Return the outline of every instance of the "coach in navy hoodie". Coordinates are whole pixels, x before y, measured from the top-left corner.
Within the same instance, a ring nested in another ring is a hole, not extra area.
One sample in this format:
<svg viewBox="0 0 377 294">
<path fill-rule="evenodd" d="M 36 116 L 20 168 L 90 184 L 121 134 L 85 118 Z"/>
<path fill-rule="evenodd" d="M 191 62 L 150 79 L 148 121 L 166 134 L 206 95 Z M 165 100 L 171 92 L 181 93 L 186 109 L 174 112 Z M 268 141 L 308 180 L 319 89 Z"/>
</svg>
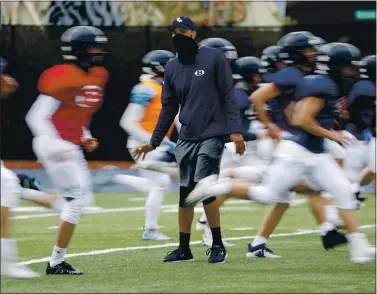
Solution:
<svg viewBox="0 0 377 294">
<path fill-rule="evenodd" d="M 162 96 L 162 108 L 157 125 L 153 133 L 150 143 L 137 148 L 134 153 L 136 159 L 160 145 L 174 120 L 176 115 L 180 109 L 179 120 L 182 124 L 175 152 L 180 171 L 180 190 L 179 213 L 180 244 L 178 248 L 167 255 L 163 261 L 168 262 L 193 260 L 193 256 L 189 246 L 191 227 L 194 211 L 193 207 L 185 207 L 185 199 L 200 180 L 208 176 L 219 173 L 220 162 L 225 144 L 229 139 L 235 143 L 238 154 L 243 155 L 245 148 L 242 132 L 243 128 L 240 115 L 235 98 L 234 84 L 230 67 L 224 55 L 220 50 L 203 46 L 199 47 L 195 41 L 196 33 L 196 26 L 190 18 L 184 16 L 174 19 L 172 26 L 173 42 L 178 54 L 165 67 L 163 91 Z M 213 237 L 213 243 L 208 261 L 212 263 L 224 262 L 226 258 L 226 253 L 221 236 L 219 209 L 214 197 L 203 202 Z"/>
</svg>

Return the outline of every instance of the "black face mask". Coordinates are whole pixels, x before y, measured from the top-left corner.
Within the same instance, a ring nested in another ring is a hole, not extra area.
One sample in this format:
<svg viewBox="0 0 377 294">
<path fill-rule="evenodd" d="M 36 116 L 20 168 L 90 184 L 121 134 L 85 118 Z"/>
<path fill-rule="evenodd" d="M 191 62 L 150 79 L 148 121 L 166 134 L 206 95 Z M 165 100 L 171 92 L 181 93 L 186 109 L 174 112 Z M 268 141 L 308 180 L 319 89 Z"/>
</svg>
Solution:
<svg viewBox="0 0 377 294">
<path fill-rule="evenodd" d="M 195 62 L 195 58 L 198 51 L 198 46 L 194 39 L 190 37 L 185 36 L 181 34 L 178 34 L 173 37 L 173 43 L 177 51 L 178 55 L 178 60 L 183 64 L 187 65 L 192 64 Z"/>
</svg>

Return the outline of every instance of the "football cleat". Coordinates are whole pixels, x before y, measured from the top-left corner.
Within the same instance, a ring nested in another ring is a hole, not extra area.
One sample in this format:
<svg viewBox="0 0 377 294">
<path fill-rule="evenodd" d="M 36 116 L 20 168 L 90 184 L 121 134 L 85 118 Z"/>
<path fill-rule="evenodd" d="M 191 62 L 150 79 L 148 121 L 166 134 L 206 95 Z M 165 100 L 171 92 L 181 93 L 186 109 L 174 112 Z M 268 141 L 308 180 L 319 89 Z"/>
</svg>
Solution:
<svg viewBox="0 0 377 294">
<path fill-rule="evenodd" d="M 335 248 L 336 247 L 340 245 L 345 244 L 348 242 L 347 239 L 344 234 L 334 229 L 332 230 L 327 232 L 327 233 L 325 236 L 321 236 L 323 244 L 323 246 L 326 250 Z"/>
<path fill-rule="evenodd" d="M 12 278 L 17 279 L 33 279 L 41 276 L 40 275 L 40 274 L 33 271 L 27 267 L 26 266 L 15 263 L 3 262 L 1 262 L 1 276 L 4 277 Z"/>
<path fill-rule="evenodd" d="M 79 270 L 74 269 L 70 264 L 64 261 L 58 264 L 53 267 L 52 268 L 48 262 L 46 270 L 46 275 L 83 275 L 84 273 Z"/>
<path fill-rule="evenodd" d="M 162 241 L 171 240 L 173 239 L 169 237 L 160 232 L 156 229 L 152 230 L 145 230 L 142 237 L 142 240 L 148 241 L 149 240 Z"/>
<path fill-rule="evenodd" d="M 365 245 L 367 246 L 359 246 L 356 248 L 350 248 L 351 262 L 354 263 L 366 263 L 375 261 L 376 257 L 376 250 L 375 246 L 369 245 Z"/>
<path fill-rule="evenodd" d="M 211 263 L 225 263 L 227 256 L 227 254 L 225 249 L 226 248 L 215 245 L 213 246 L 207 250 L 206 255 L 208 256 L 209 254 L 208 262 Z"/>
<path fill-rule="evenodd" d="M 190 249 L 184 251 L 181 247 L 178 247 L 178 248 L 172 251 L 168 252 L 167 256 L 165 257 L 163 261 L 166 262 L 179 262 L 190 261 L 194 261 L 194 258 Z"/>
<path fill-rule="evenodd" d="M 246 253 L 246 257 L 251 258 L 269 258 L 274 259 L 281 258 L 281 256 L 275 255 L 271 249 L 267 248 L 265 243 L 255 246 L 250 245 L 252 244 L 248 244 L 248 252 Z"/>
</svg>

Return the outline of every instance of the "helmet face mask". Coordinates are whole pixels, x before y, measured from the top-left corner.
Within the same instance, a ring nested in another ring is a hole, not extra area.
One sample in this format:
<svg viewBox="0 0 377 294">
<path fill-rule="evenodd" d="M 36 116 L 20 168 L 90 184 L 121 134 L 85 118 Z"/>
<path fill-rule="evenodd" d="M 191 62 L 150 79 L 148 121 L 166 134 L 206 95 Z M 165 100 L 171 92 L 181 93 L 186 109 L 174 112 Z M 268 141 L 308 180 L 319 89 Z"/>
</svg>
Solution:
<svg viewBox="0 0 377 294">
<path fill-rule="evenodd" d="M 282 47 L 282 51 L 280 56 L 284 62 L 288 65 L 293 65 L 300 68 L 304 73 L 310 73 L 314 70 L 318 52 L 318 47 L 326 42 L 322 39 L 308 32 L 292 32 L 282 37 L 278 43 Z"/>
</svg>

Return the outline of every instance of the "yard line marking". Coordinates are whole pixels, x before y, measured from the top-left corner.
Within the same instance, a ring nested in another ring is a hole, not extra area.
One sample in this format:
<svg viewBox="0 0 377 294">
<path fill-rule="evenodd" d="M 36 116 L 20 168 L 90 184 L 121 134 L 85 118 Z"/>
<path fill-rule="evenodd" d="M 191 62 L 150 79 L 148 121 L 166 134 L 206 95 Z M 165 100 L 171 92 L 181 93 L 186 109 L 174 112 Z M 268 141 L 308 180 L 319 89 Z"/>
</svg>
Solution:
<svg viewBox="0 0 377 294">
<path fill-rule="evenodd" d="M 120 248 L 113 248 L 102 250 L 98 250 L 87 252 L 69 254 L 65 255 L 65 258 L 96 255 L 101 255 L 115 252 L 126 251 L 132 251 L 150 249 L 156 249 L 170 247 L 175 247 L 179 245 L 178 243 L 168 243 L 164 244 L 145 246 L 140 246 Z M 273 234 L 269 237 L 282 237 L 304 235 L 316 233 L 319 233 L 319 230 L 310 230 L 303 232 L 284 233 L 278 234 Z M 42 263 L 50 261 L 50 257 L 44 257 L 46 258 L 35 259 L 18 263 L 24 265 Z M 244 236 L 242 237 L 224 238 L 225 241 L 232 241 L 250 239 L 255 238 L 255 236 Z M 376 226 L 376 223 L 371 225 L 366 225 L 359 227 L 362 229 L 372 228 Z M 190 242 L 191 246 L 192 245 L 202 244 L 202 240 L 198 241 Z"/>
<path fill-rule="evenodd" d="M 227 230 L 238 231 L 243 231 L 254 230 L 254 228 L 252 227 L 238 227 L 234 228 L 231 228 Z"/>
<path fill-rule="evenodd" d="M 127 199 L 131 202 L 144 202 L 146 199 L 146 197 L 130 197 Z"/>
<path fill-rule="evenodd" d="M 84 214 L 98 214 L 114 212 L 137 211 L 143 211 L 145 210 L 145 206 L 139 206 L 137 207 L 130 207 L 112 208 L 104 209 L 106 208 L 96 207 L 92 207 L 85 209 Z M 34 214 L 24 215 L 19 215 L 11 217 L 11 219 L 16 220 L 26 219 L 41 218 L 50 217 L 59 215 L 59 214 L 55 212 L 51 212 L 49 213 Z M 175 211 L 178 211 L 178 204 L 173 204 L 169 205 L 162 205 L 161 207 L 162 213 L 164 209 L 171 210 L 175 209 Z M 246 206 L 248 207 L 240 208 L 237 210 L 255 210 L 258 208 Z M 223 207 L 222 210 L 235 210 L 231 208 L 233 207 Z M 204 211 L 202 207 L 198 207 L 196 210 L 201 212 Z M 235 204 L 237 203 L 232 203 Z"/>
<path fill-rule="evenodd" d="M 255 207 L 236 206 L 232 207 L 233 206 L 227 207 L 222 207 L 224 206 L 220 207 L 220 211 L 254 211 L 258 209 Z M 178 213 L 178 207 L 173 208 L 160 210 L 162 211 L 160 212 L 169 213 Z M 195 207 L 194 210 L 195 213 L 202 212 L 200 213 L 204 212 L 204 208 L 202 207 Z"/>
<path fill-rule="evenodd" d="M 114 212 L 135 211 L 141 211 L 145 210 L 145 206 L 141 206 L 143 207 L 130 207 L 116 208 L 104 209 L 102 208 L 94 210 L 85 211 L 84 214 L 98 214 Z M 39 214 L 23 215 L 15 216 L 11 217 L 11 219 L 16 220 L 22 219 L 43 218 L 52 216 L 56 216 L 59 214 L 57 213 L 45 213 L 43 214 Z M 176 205 L 162 205 L 161 208 L 164 208 L 169 209 L 177 207 L 177 203 Z"/>
</svg>

